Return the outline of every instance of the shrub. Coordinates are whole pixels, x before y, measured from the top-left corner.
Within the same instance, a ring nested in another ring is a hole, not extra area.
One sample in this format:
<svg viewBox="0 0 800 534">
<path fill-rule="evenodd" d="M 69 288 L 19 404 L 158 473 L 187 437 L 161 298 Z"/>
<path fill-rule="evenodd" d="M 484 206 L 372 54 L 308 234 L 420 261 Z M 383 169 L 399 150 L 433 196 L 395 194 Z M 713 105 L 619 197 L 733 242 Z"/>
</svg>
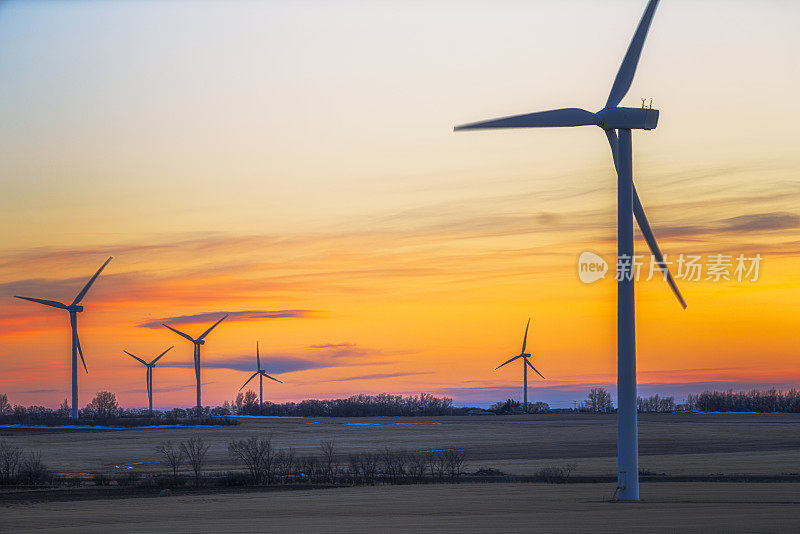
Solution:
<svg viewBox="0 0 800 534">
<path fill-rule="evenodd" d="M 476 470 L 473 474 L 476 476 L 493 476 L 497 477 L 506 476 L 508 475 L 506 473 L 494 468 L 487 467 L 483 467 Z"/>
<path fill-rule="evenodd" d="M 571 473 L 575 468 L 575 464 L 569 464 L 564 467 L 546 467 L 538 470 L 534 476 L 536 480 L 547 483 L 565 483 L 568 479 Z"/>
<path fill-rule="evenodd" d="M 42 461 L 41 456 L 41 452 L 31 452 L 23 461 L 19 473 L 20 482 L 33 485 L 45 484 L 51 481 L 52 477 L 49 469 Z"/>
<path fill-rule="evenodd" d="M 218 485 L 225 487 L 245 486 L 251 483 L 252 479 L 250 474 L 239 472 L 228 472 L 217 479 Z"/>
</svg>

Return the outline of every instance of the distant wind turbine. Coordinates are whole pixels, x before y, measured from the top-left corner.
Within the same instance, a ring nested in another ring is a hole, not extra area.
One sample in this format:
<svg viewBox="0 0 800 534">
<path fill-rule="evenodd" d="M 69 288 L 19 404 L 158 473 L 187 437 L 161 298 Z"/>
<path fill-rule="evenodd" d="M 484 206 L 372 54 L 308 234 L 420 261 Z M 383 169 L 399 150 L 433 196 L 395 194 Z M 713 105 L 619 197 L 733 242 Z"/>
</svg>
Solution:
<svg viewBox="0 0 800 534">
<path fill-rule="evenodd" d="M 78 400 L 77 359 L 79 354 L 85 370 L 88 373 L 77 331 L 77 313 L 83 312 L 84 308 L 80 303 L 97 278 L 113 257 L 109 257 L 106 261 L 90 279 L 78 294 L 70 305 L 66 305 L 60 302 L 29 297 L 15 296 L 15 298 L 26 300 L 65 310 L 69 313 L 72 336 L 72 419 L 78 420 Z"/>
<path fill-rule="evenodd" d="M 162 325 L 190 341 L 194 346 L 194 363 L 196 378 L 196 388 L 197 416 L 202 415 L 201 390 L 201 376 L 200 353 L 200 349 L 201 345 L 205 344 L 205 337 L 221 322 L 228 317 L 228 313 L 210 327 L 200 336 L 196 340 L 187 334 L 176 329 L 166 324 L 162 324 Z"/>
<path fill-rule="evenodd" d="M 521 352 L 519 355 L 513 357 L 496 368 L 494 369 L 496 370 L 520 358 L 523 358 L 523 381 L 524 403 L 524 410 L 527 414 L 528 408 L 528 389 L 527 385 L 528 377 L 528 367 L 534 370 L 541 378 L 545 378 L 529 361 L 531 354 L 525 352 L 530 321 L 529 317 L 526 327 Z"/>
<path fill-rule="evenodd" d="M 280 383 L 283 382 L 269 375 L 265 371 L 261 369 L 258 342 L 257 343 L 256 351 L 257 361 L 257 370 L 242 386 L 239 391 L 241 391 L 251 380 L 257 376 L 259 376 L 260 388 L 260 405 L 258 406 L 263 406 L 263 378 L 265 377 Z"/>
<path fill-rule="evenodd" d="M 623 500 L 639 500 L 636 361 L 635 350 L 633 236 L 633 216 L 635 216 L 647 244 L 665 276 L 667 282 L 683 308 L 686 304 L 663 258 L 633 183 L 632 130 L 651 130 L 656 128 L 660 112 L 651 108 L 634 108 L 618 107 L 630 89 L 646 37 L 660 0 L 650 0 L 630 44 L 616 77 L 604 108 L 596 113 L 576 108 L 560 109 L 506 117 L 456 127 L 455 130 L 513 128 L 568 127 L 592 125 L 603 129 L 610 145 L 618 177 L 618 419 L 618 499 Z"/>
<path fill-rule="evenodd" d="M 152 417 L 153 411 L 153 386 L 152 382 L 153 374 L 153 369 L 157 361 L 173 348 L 175 346 L 171 346 L 149 363 L 129 352 L 125 350 L 123 350 L 126 354 L 137 360 L 146 366 L 146 381 L 148 398 L 149 408 L 149 413 Z"/>
</svg>

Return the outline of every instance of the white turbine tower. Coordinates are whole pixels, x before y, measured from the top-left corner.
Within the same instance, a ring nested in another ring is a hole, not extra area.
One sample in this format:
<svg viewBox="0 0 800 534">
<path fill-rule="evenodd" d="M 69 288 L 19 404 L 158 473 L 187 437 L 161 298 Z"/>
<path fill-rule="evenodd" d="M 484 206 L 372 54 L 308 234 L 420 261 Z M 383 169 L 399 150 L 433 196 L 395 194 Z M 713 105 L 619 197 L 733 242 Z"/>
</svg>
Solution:
<svg viewBox="0 0 800 534">
<path fill-rule="evenodd" d="M 267 378 L 273 380 L 277 382 L 282 383 L 283 382 L 269 375 L 263 370 L 261 369 L 258 342 L 257 343 L 256 351 L 257 353 L 257 369 L 255 373 L 243 384 L 239 391 L 241 391 L 251 380 L 257 376 L 259 376 L 260 388 L 260 402 L 259 407 L 263 406 L 263 378 Z"/>
<path fill-rule="evenodd" d="M 209 328 L 200 336 L 196 340 L 187 334 L 176 329 L 168 325 L 162 323 L 162 325 L 188 340 L 194 344 L 194 365 L 196 377 L 196 402 L 197 416 L 202 416 L 201 390 L 201 373 L 200 348 L 205 342 L 205 337 L 219 324 L 229 316 L 226 314 Z"/>
<path fill-rule="evenodd" d="M 526 325 L 526 327 L 521 352 L 519 355 L 513 357 L 494 369 L 497 370 L 506 365 L 520 358 L 523 358 L 523 382 L 524 412 L 528 413 L 528 389 L 527 385 L 528 375 L 528 367 L 534 370 L 540 377 L 544 379 L 544 377 L 529 361 L 531 354 L 525 352 L 530 322 L 530 317 Z"/>
<path fill-rule="evenodd" d="M 77 314 L 85 309 L 80 303 L 97 278 L 113 257 L 109 257 L 106 261 L 90 279 L 69 306 L 57 301 L 48 300 L 29 297 L 15 296 L 15 298 L 26 300 L 53 307 L 65 310 L 69 313 L 72 338 L 72 419 L 78 420 L 78 374 L 77 359 L 79 354 L 86 373 L 88 373 L 77 331 Z"/>
<path fill-rule="evenodd" d="M 634 319 L 633 216 L 635 216 L 646 242 L 672 290 L 684 309 L 686 305 L 664 260 L 633 184 L 632 145 L 631 130 L 651 130 L 656 128 L 660 112 L 654 109 L 618 107 L 631 86 L 645 40 L 659 0 L 650 0 L 621 65 L 604 108 L 596 113 L 576 108 L 561 109 L 513 116 L 460 126 L 454 130 L 509 128 L 567 127 L 594 125 L 603 129 L 610 145 L 618 177 L 618 427 L 618 499 L 623 500 L 639 500 L 636 389 L 635 324 Z"/>
<path fill-rule="evenodd" d="M 149 413 L 152 417 L 153 411 L 153 370 L 157 361 L 173 348 L 175 346 L 171 346 L 149 363 L 129 352 L 125 350 L 123 350 L 126 354 L 137 360 L 146 366 L 146 381 L 149 409 Z"/>
</svg>

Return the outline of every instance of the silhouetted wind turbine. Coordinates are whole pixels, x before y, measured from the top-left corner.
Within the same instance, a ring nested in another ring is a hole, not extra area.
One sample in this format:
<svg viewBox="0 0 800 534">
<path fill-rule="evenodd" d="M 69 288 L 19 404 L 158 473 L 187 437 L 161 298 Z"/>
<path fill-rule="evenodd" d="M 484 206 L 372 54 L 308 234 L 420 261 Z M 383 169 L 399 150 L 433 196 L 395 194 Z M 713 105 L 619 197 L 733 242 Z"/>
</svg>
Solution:
<svg viewBox="0 0 800 534">
<path fill-rule="evenodd" d="M 125 350 L 122 351 L 146 366 L 146 378 L 149 409 L 149 413 L 152 417 L 153 409 L 153 384 L 152 386 L 153 369 L 157 361 L 175 346 L 171 346 L 149 363 L 129 352 Z"/>
<path fill-rule="evenodd" d="M 529 317 L 526 327 L 521 352 L 519 355 L 513 357 L 496 368 L 494 369 L 496 370 L 520 358 L 523 358 L 523 380 L 524 402 L 524 410 L 527 414 L 528 408 L 528 395 L 527 397 L 528 389 L 527 385 L 528 375 L 528 367 L 534 370 L 538 375 L 544 379 L 544 377 L 529 361 L 531 354 L 525 352 L 530 321 Z"/>
<path fill-rule="evenodd" d="M 632 144 L 631 131 L 636 129 L 651 130 L 656 128 L 660 112 L 654 109 L 618 107 L 631 86 L 645 40 L 659 0 L 650 0 L 630 44 L 614 82 L 605 107 L 596 113 L 576 108 L 561 109 L 513 116 L 460 126 L 454 130 L 508 128 L 564 127 L 592 125 L 600 127 L 604 130 L 611 148 L 618 177 L 618 486 L 618 499 L 623 500 L 639 500 L 636 372 L 634 312 L 633 216 L 635 216 L 644 237 L 654 257 L 665 275 L 667 281 L 682 307 L 687 307 L 664 260 L 633 184 Z"/>
<path fill-rule="evenodd" d="M 269 375 L 265 371 L 261 369 L 258 342 L 257 343 L 257 370 L 243 385 L 239 391 L 241 391 L 251 380 L 257 376 L 259 376 L 260 388 L 260 405 L 258 406 L 263 406 L 263 378 L 265 377 L 280 383 L 283 382 Z"/>
<path fill-rule="evenodd" d="M 221 322 L 228 317 L 228 313 L 210 327 L 200 336 L 196 340 L 187 334 L 176 329 L 168 325 L 162 323 L 162 325 L 190 341 L 194 346 L 194 362 L 196 378 L 197 414 L 198 418 L 202 414 L 201 391 L 200 350 L 200 346 L 205 344 L 204 338 Z"/>
<path fill-rule="evenodd" d="M 72 419 L 78 420 L 78 391 L 77 368 L 77 358 L 79 354 L 85 370 L 88 373 L 77 331 L 77 313 L 83 312 L 84 308 L 80 303 L 88 291 L 99 275 L 110 261 L 113 257 L 109 257 L 106 261 L 90 279 L 69 306 L 57 301 L 19 296 L 15 296 L 15 298 L 26 300 L 65 310 L 69 313 L 72 336 Z"/>
</svg>

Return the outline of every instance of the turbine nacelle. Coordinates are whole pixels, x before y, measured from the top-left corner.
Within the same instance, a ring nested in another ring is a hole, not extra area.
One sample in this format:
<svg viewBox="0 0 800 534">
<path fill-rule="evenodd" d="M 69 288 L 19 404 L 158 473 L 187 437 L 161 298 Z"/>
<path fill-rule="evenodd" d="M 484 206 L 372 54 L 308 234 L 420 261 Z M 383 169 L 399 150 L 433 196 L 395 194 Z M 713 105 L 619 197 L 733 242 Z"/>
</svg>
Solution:
<svg viewBox="0 0 800 534">
<path fill-rule="evenodd" d="M 658 109 L 614 107 L 615 108 L 606 108 L 596 113 L 598 120 L 598 126 L 606 130 L 611 130 L 624 129 L 631 130 L 635 129 L 652 130 L 657 127 L 659 117 L 659 113 Z"/>
<path fill-rule="evenodd" d="M 84 311 L 84 307 L 81 305 L 71 305 L 66 307 L 66 310 L 70 312 L 74 312 L 76 313 Z"/>
<path fill-rule="evenodd" d="M 205 344 L 205 340 L 201 339 L 197 339 L 199 340 L 195 340 L 194 343 L 198 345 L 203 345 Z"/>
</svg>

